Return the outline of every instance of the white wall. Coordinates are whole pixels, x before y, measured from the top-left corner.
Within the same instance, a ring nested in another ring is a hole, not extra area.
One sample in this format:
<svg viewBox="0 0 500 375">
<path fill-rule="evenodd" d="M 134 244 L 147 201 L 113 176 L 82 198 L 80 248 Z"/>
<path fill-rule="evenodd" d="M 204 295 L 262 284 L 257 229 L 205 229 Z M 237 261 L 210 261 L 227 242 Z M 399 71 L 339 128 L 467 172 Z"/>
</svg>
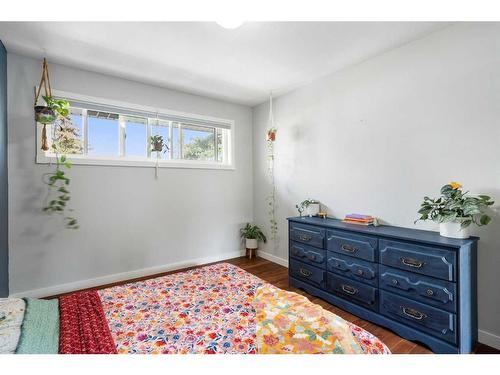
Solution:
<svg viewBox="0 0 500 375">
<path fill-rule="evenodd" d="M 294 205 L 307 197 L 315 198 L 326 204 L 330 215 L 342 218 L 346 213 L 357 212 L 373 214 L 392 225 L 437 230 L 437 225 L 431 222 L 414 225 L 419 205 L 424 195 L 437 195 L 441 186 L 454 179 L 475 193 L 491 194 L 500 204 L 500 24 L 458 24 L 319 80 L 275 100 L 275 118 L 278 129 L 276 145 L 276 178 L 278 201 L 280 245 L 276 250 L 270 242 L 265 251 L 283 259 L 287 257 L 287 217 L 297 215 Z M 478 278 L 480 340 L 491 345 L 500 346 L 500 294 L 498 290 L 500 263 L 500 216 L 496 214 L 492 225 L 474 231 L 480 236 Z M 270 190 L 267 170 L 265 137 L 268 117 L 268 105 L 262 104 L 254 109 L 254 213 L 257 224 L 269 227 L 265 198 Z"/>
<path fill-rule="evenodd" d="M 102 277 L 93 283 L 113 281 L 113 274 L 136 271 L 114 277 L 119 279 L 163 270 L 173 263 L 175 267 L 191 263 L 192 259 L 214 260 L 238 255 L 240 247 L 238 235 L 239 225 L 253 218 L 252 183 L 252 110 L 247 107 L 173 91 L 54 64 L 49 65 L 53 88 L 70 92 L 179 111 L 235 120 L 235 170 L 160 169 L 160 178 L 155 181 L 153 168 L 89 166 L 75 165 L 70 172 L 72 198 L 71 203 L 81 227 L 76 231 L 64 229 L 60 220 L 48 217 L 40 212 L 46 188 L 41 179 L 43 174 L 51 170 L 51 166 L 35 164 L 35 125 L 33 117 L 34 86 L 38 84 L 41 72 L 41 62 L 8 53 L 9 212 L 10 222 L 10 293 L 17 294 L 37 289 L 32 295 L 48 294 L 84 286 L 89 283 L 79 281 Z"/>
</svg>

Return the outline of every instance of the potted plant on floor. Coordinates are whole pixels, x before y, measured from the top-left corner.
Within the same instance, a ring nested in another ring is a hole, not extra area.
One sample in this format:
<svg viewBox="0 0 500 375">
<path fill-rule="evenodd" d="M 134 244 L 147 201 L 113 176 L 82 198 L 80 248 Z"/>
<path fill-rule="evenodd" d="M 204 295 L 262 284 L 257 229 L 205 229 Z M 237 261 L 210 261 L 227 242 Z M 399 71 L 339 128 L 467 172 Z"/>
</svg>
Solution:
<svg viewBox="0 0 500 375">
<path fill-rule="evenodd" d="M 254 250 L 258 248 L 258 241 L 266 242 L 267 241 L 266 237 L 260 228 L 256 225 L 252 225 L 248 222 L 245 227 L 240 229 L 240 234 L 242 239 L 245 239 L 245 243 L 246 249 L 250 250 Z"/>
<path fill-rule="evenodd" d="M 494 201 L 487 195 L 470 196 L 468 191 L 463 192 L 460 184 L 456 182 L 451 182 L 441 187 L 441 196 L 436 199 L 432 199 L 426 196 L 418 212 L 422 216 L 417 220 L 432 220 L 440 224 L 440 235 L 453 238 L 469 238 L 468 227 L 473 223 L 479 226 L 487 225 L 492 219 L 484 212 L 486 208 L 494 204 Z"/>
</svg>

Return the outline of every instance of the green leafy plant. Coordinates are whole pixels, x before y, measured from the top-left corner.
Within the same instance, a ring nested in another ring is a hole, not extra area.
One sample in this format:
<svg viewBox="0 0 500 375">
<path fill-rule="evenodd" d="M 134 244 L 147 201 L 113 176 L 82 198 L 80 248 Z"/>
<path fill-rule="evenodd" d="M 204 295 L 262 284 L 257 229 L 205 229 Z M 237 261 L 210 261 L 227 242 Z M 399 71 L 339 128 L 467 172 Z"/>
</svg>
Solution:
<svg viewBox="0 0 500 375">
<path fill-rule="evenodd" d="M 163 151 L 164 153 L 170 150 L 167 144 L 164 144 L 163 136 L 159 135 L 155 135 L 150 137 L 150 141 L 151 151 L 154 152 L 159 152 Z"/>
<path fill-rule="evenodd" d="M 63 154 L 62 156 L 56 158 L 56 167 L 55 172 L 48 173 L 44 175 L 44 182 L 48 185 L 49 189 L 46 200 L 47 200 L 47 204 L 43 207 L 42 211 L 51 214 L 60 214 L 64 215 L 65 226 L 69 229 L 78 229 L 79 227 L 77 219 L 71 216 L 65 215 L 66 210 L 73 211 L 67 208 L 70 197 L 70 193 L 67 186 L 70 184 L 70 179 L 62 168 L 71 169 L 71 164 Z M 53 192 L 56 192 L 56 196 L 53 198 Z"/>
<path fill-rule="evenodd" d="M 467 227 L 473 223 L 479 226 L 487 225 L 492 219 L 485 213 L 485 209 L 489 206 L 493 205 L 494 201 L 488 195 L 479 195 L 476 197 L 468 195 L 469 191 L 463 192 L 460 183 L 452 182 L 441 187 L 441 196 L 436 199 L 432 199 L 426 196 L 418 212 L 422 216 L 414 222 L 421 220 L 432 220 L 439 223 L 450 222 L 460 222 L 462 228 Z"/>
<path fill-rule="evenodd" d="M 302 215 L 302 213 L 306 210 L 309 205 L 314 204 L 318 204 L 319 202 L 319 201 L 312 199 L 307 199 L 303 201 L 296 205 L 296 207 L 301 217 Z"/>
<path fill-rule="evenodd" d="M 248 222 L 245 227 L 240 229 L 240 235 L 242 239 L 255 239 L 259 241 L 261 241 L 265 243 L 267 242 L 267 238 L 266 237 L 260 228 L 256 225 L 252 225 Z"/>
<path fill-rule="evenodd" d="M 63 215 L 66 228 L 71 229 L 78 229 L 79 227 L 77 219 L 67 212 L 74 211 L 67 206 L 71 198 L 69 187 L 71 179 L 64 169 L 70 169 L 72 165 L 65 154 L 82 154 L 83 146 L 78 130 L 74 125 L 69 117 L 64 117 L 59 112 L 54 128 L 53 140 L 51 148 L 56 155 L 55 171 L 48 173 L 44 175 L 44 181 L 47 185 L 48 189 L 45 206 L 41 209 L 46 213 Z"/>
<path fill-rule="evenodd" d="M 45 101 L 48 107 L 52 109 L 55 113 L 62 117 L 68 117 L 70 113 L 70 104 L 67 100 L 63 99 L 57 99 L 51 96 L 42 96 Z"/>
<path fill-rule="evenodd" d="M 270 112 L 270 122 L 273 126 L 267 130 L 268 163 L 268 172 L 270 180 L 271 188 L 271 192 L 266 198 L 268 206 L 268 211 L 270 227 L 271 237 L 274 243 L 274 247 L 278 249 L 279 243 L 278 233 L 277 210 L 277 199 L 274 168 L 275 170 L 275 163 L 274 144 L 276 140 L 276 136 L 277 130 L 274 126 L 274 121 L 271 109 Z"/>
</svg>

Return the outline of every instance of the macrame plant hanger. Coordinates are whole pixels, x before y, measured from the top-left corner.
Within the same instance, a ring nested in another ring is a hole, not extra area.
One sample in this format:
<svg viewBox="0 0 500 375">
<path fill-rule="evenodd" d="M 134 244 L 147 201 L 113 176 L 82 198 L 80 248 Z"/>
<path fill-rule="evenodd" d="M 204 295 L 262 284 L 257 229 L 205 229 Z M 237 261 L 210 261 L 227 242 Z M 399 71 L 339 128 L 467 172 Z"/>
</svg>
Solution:
<svg viewBox="0 0 500 375">
<path fill-rule="evenodd" d="M 46 58 L 43 59 L 42 76 L 36 93 L 35 102 L 35 106 L 36 106 L 41 93 L 42 85 L 45 92 L 45 96 L 52 97 L 52 93 L 51 88 L 49 76 L 48 65 Z M 47 131 L 46 126 L 48 124 L 43 124 L 42 135 L 42 141 L 41 150 L 45 151 L 49 150 L 47 135 Z"/>
<path fill-rule="evenodd" d="M 156 157 L 155 174 L 155 179 L 158 179 L 159 175 L 159 168 L 160 152 L 156 151 Z M 156 113 L 156 124 L 159 125 L 159 119 L 158 110 Z"/>
<path fill-rule="evenodd" d="M 273 109 L 273 96 L 271 91 L 269 99 L 269 128 L 267 131 L 268 159 L 268 169 L 271 186 L 271 192 L 267 199 L 268 203 L 268 209 L 270 225 L 271 237 L 273 241 L 275 249 L 279 247 L 277 231 L 278 232 L 276 213 L 277 208 L 276 201 L 276 191 L 274 169 L 275 156 L 274 153 L 274 144 L 276 137 L 277 130 L 275 127 Z"/>
</svg>

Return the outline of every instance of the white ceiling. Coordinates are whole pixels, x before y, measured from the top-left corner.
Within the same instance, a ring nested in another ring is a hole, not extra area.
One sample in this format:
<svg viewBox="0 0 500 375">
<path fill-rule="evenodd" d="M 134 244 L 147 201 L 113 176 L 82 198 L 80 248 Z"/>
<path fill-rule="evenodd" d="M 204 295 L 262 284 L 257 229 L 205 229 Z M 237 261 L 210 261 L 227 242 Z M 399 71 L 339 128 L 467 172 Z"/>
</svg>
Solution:
<svg viewBox="0 0 500 375">
<path fill-rule="evenodd" d="M 164 22 L 160 23 L 132 22 L 105 23 L 43 22 L 0 22 L 0 37 L 8 51 L 38 58 L 47 56 L 50 61 L 147 83 L 253 106 L 266 100 L 271 90 L 278 95 L 323 76 L 419 38 L 431 32 L 446 27 L 447 23 L 429 22 L 270 22 L 246 23 L 236 29 L 229 30 L 209 22 Z"/>
</svg>

